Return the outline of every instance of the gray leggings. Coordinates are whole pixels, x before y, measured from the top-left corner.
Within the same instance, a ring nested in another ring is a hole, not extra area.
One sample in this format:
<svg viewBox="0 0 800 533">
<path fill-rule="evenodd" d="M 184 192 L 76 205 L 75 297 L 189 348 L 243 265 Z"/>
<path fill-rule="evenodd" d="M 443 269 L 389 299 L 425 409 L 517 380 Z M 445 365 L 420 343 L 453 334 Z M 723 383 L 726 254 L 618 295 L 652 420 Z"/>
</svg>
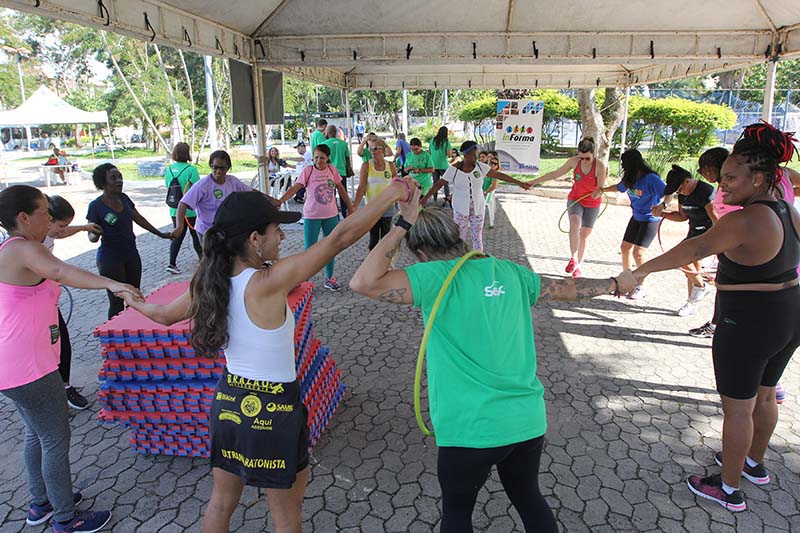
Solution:
<svg viewBox="0 0 800 533">
<path fill-rule="evenodd" d="M 26 425 L 24 456 L 29 488 L 33 503 L 40 505 L 50 502 L 54 509 L 54 520 L 64 522 L 71 520 L 75 514 L 69 457 L 70 431 L 66 396 L 63 382 L 58 372 L 54 371 L 31 383 L 17 387 L 0 391 L 3 395 L 12 400 Z"/>
</svg>

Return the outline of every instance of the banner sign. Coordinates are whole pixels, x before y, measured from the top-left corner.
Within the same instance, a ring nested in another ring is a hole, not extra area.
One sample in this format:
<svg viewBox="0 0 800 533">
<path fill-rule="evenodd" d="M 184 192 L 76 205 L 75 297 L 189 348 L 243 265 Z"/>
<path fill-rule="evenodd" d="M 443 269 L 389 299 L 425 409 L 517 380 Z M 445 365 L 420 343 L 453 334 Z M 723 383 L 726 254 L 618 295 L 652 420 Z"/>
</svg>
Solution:
<svg viewBox="0 0 800 533">
<path fill-rule="evenodd" d="M 538 174 L 541 145 L 541 133 L 543 125 L 543 113 L 544 103 L 540 101 L 528 100 L 502 100 L 498 100 L 495 128 L 495 149 L 500 157 L 502 171 L 523 174 Z"/>
</svg>

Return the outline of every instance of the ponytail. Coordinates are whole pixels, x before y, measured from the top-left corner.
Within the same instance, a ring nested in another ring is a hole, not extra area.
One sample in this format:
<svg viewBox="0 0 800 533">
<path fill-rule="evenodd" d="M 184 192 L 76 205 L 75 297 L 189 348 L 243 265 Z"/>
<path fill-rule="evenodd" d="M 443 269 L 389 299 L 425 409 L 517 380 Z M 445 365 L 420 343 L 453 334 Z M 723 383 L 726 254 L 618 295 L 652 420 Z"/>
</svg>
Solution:
<svg viewBox="0 0 800 533">
<path fill-rule="evenodd" d="M 228 343 L 228 326 L 227 322 L 231 284 L 230 280 L 232 261 L 234 254 L 229 251 L 224 234 L 213 226 L 203 235 L 203 254 L 197 270 L 192 278 L 190 286 L 191 300 L 191 314 L 193 321 L 191 343 L 198 357 L 217 357 L 220 349 Z"/>
</svg>

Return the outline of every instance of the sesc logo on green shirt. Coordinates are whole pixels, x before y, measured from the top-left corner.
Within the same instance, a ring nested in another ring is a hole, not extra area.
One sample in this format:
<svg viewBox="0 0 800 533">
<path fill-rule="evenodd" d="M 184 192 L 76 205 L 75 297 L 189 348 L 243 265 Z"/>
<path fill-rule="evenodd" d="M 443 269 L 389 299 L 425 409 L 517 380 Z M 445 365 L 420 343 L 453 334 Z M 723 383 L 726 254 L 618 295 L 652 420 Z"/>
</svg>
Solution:
<svg viewBox="0 0 800 533">
<path fill-rule="evenodd" d="M 110 212 L 105 215 L 104 220 L 107 223 L 112 226 L 116 224 L 118 220 L 118 216 L 115 214 L 111 212 Z"/>
<path fill-rule="evenodd" d="M 219 200 L 220 199 L 222 199 L 223 195 L 223 191 L 220 189 L 214 189 L 213 192 L 214 197 Z"/>
</svg>

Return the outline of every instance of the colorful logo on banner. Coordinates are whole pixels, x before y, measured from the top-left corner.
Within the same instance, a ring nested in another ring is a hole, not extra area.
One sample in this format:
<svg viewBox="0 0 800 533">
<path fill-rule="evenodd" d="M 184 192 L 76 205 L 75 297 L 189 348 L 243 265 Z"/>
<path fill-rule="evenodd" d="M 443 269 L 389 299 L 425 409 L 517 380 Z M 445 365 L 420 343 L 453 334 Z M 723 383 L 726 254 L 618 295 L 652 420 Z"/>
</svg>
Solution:
<svg viewBox="0 0 800 533">
<path fill-rule="evenodd" d="M 544 103 L 540 101 L 530 100 L 498 100 L 495 130 L 495 149 L 500 156 L 503 171 L 527 174 L 538 173 L 541 144 L 541 137 Z"/>
</svg>

